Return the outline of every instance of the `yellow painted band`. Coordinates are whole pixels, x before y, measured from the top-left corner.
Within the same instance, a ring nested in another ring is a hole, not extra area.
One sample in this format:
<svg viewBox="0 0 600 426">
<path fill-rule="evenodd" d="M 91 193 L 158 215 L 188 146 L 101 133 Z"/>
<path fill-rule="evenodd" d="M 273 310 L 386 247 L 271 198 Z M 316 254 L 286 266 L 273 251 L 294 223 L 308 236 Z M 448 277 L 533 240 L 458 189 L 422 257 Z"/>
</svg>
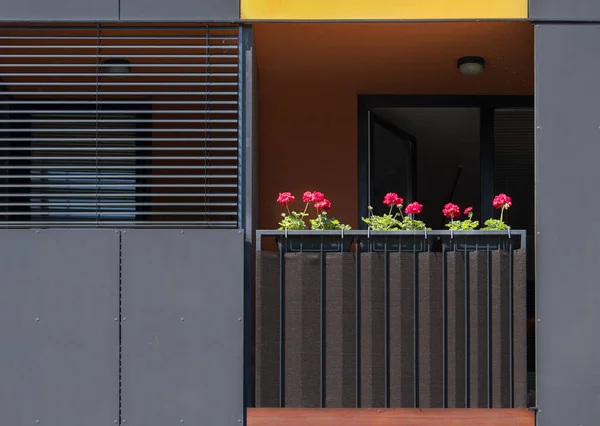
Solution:
<svg viewBox="0 0 600 426">
<path fill-rule="evenodd" d="M 519 19 L 528 17 L 528 0 L 241 0 L 241 18 L 249 20 L 437 20 L 460 19 Z"/>
</svg>

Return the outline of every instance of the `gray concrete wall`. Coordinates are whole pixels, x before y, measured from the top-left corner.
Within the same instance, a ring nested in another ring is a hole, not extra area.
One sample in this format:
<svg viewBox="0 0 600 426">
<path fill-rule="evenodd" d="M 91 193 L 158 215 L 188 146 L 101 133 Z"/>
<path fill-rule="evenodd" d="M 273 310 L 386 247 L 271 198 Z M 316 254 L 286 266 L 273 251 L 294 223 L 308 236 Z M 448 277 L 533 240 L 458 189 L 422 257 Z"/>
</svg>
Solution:
<svg viewBox="0 0 600 426">
<path fill-rule="evenodd" d="M 21 21 L 51 22 L 118 21 L 204 22 L 213 21 L 221 21 L 225 22 L 239 20 L 240 14 L 239 0 L 103 0 L 0 0 L 0 22 Z"/>
<path fill-rule="evenodd" d="M 598 189 L 600 182 L 600 118 L 598 104 L 600 97 L 600 57 L 597 53 L 600 37 L 600 25 L 542 24 L 536 27 L 535 65 L 536 69 L 536 217 L 537 318 L 537 404 L 539 408 L 538 426 L 596 425 L 600 416 L 599 380 L 600 376 L 600 343 L 597 332 L 600 321 L 600 287 L 598 281 L 598 242 L 600 238 Z M 579 2 L 565 2 L 561 5 L 577 11 Z M 600 15 L 600 3 L 596 9 Z"/>
</svg>

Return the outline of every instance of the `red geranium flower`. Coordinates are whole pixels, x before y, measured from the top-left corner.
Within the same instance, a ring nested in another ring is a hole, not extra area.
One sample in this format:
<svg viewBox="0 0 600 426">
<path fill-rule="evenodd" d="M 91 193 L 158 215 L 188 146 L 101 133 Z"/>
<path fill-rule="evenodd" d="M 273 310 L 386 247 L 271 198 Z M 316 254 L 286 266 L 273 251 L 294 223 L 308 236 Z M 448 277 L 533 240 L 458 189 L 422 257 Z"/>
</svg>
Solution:
<svg viewBox="0 0 600 426">
<path fill-rule="evenodd" d="M 404 200 L 395 193 L 389 193 L 384 197 L 383 204 L 389 206 L 393 205 L 397 205 L 401 206 L 403 204 Z"/>
<path fill-rule="evenodd" d="M 318 213 L 320 213 L 324 211 L 327 211 L 331 209 L 331 202 L 327 199 L 324 198 L 323 200 L 314 204 L 315 208 L 316 208 Z"/>
<path fill-rule="evenodd" d="M 419 214 L 422 212 L 423 206 L 423 205 L 417 202 L 413 202 L 406 207 L 405 212 L 407 214 Z"/>
<path fill-rule="evenodd" d="M 473 210 L 473 207 L 468 207 L 464 210 L 464 214 L 466 215 L 470 214 Z"/>
<path fill-rule="evenodd" d="M 312 193 L 310 201 L 314 203 L 318 203 L 323 201 L 325 200 L 325 196 L 323 193 L 316 191 Z"/>
<path fill-rule="evenodd" d="M 279 193 L 279 195 L 277 199 L 277 202 L 281 204 L 284 208 L 285 207 L 290 203 L 294 202 L 295 198 L 290 192 L 282 192 L 284 193 Z"/>
<path fill-rule="evenodd" d="M 494 198 L 492 203 L 494 208 L 499 209 L 504 209 L 508 208 L 512 206 L 512 201 L 510 197 L 503 193 L 498 195 Z"/>
<path fill-rule="evenodd" d="M 461 213 L 460 208 L 458 205 L 451 203 L 447 203 L 444 207 L 442 211 L 444 215 L 444 216 L 448 217 L 452 219 L 459 217 Z"/>
<path fill-rule="evenodd" d="M 312 200 L 312 196 L 313 196 L 312 192 L 308 191 L 307 191 L 303 194 L 302 201 L 305 203 L 310 202 Z"/>
</svg>

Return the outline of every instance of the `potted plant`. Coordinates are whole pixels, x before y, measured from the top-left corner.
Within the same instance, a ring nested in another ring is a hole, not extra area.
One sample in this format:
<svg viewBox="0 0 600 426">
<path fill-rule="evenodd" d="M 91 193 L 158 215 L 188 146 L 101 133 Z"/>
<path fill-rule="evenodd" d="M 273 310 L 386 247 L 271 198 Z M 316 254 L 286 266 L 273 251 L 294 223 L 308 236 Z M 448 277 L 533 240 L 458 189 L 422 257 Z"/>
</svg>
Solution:
<svg viewBox="0 0 600 426">
<path fill-rule="evenodd" d="M 444 225 L 451 231 L 474 231 L 479 225 L 479 221 L 473 221 L 473 207 L 470 206 L 466 208 L 462 214 L 467 215 L 467 219 L 463 220 L 456 220 L 461 216 L 461 209 L 458 205 L 451 203 L 447 203 L 442 210 L 443 215 L 451 220 Z M 466 235 L 463 233 L 458 237 L 452 236 L 449 240 L 445 240 L 444 242 L 448 250 L 456 250 L 473 249 L 477 243 L 477 236 Z"/>
<path fill-rule="evenodd" d="M 369 226 L 369 230 L 376 231 L 419 231 L 428 229 L 424 222 L 415 219 L 414 215 L 422 213 L 423 205 L 417 202 L 413 202 L 406 207 L 403 214 L 402 206 L 403 208 L 404 199 L 400 197 L 395 193 L 387 193 L 383 200 L 383 204 L 389 207 L 389 213 L 382 215 L 373 215 L 373 208 L 369 205 L 369 217 L 361 219 Z M 422 238 L 415 238 L 413 234 L 405 235 L 399 233 L 394 236 L 383 235 L 381 238 L 374 238 L 369 240 L 370 248 L 374 251 L 380 252 L 386 250 L 391 252 L 398 251 L 408 251 L 413 252 L 417 243 L 421 244 L 416 250 L 421 252 L 424 248 L 424 244 Z"/>
<path fill-rule="evenodd" d="M 279 223 L 279 230 L 294 231 L 308 231 L 307 219 L 310 226 L 310 230 L 320 231 L 351 230 L 350 226 L 341 223 L 333 217 L 328 217 L 328 212 L 332 206 L 331 201 L 327 199 L 323 193 L 318 191 L 307 191 L 303 194 L 302 201 L 305 204 L 303 212 L 290 211 L 289 205 L 295 202 L 295 197 L 289 192 L 279 193 L 277 201 L 281 206 L 286 208 L 287 212 L 282 213 L 282 219 Z M 284 242 L 286 251 L 293 252 L 305 251 L 309 252 L 349 250 L 352 243 L 351 237 L 344 241 L 344 238 L 340 244 L 340 236 L 298 235 L 292 235 L 286 237 Z M 316 215 L 313 219 L 309 217 L 308 209 L 311 205 L 316 209 Z M 280 245 L 283 241 L 278 241 Z"/>
</svg>

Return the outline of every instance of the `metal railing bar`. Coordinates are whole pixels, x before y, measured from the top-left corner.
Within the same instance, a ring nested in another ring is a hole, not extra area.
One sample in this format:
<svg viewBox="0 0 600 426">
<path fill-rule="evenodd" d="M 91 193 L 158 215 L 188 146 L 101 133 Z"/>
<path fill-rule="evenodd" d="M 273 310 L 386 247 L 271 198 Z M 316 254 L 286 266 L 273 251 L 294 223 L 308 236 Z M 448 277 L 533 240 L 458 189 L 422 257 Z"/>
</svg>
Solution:
<svg viewBox="0 0 600 426">
<path fill-rule="evenodd" d="M 354 238 L 355 244 L 355 256 L 356 260 L 355 265 L 355 307 L 356 311 L 355 322 L 355 351 L 356 373 L 355 383 L 356 391 L 356 395 L 355 408 L 361 408 L 361 240 L 357 237 Z"/>
<path fill-rule="evenodd" d="M 384 289 L 384 393 L 384 404 L 385 408 L 390 408 L 390 299 L 389 265 L 388 256 L 388 238 L 386 234 L 384 237 L 384 282 L 383 281 Z"/>
<path fill-rule="evenodd" d="M 257 230 L 256 233 L 261 236 L 277 236 L 282 237 L 287 234 L 287 237 L 302 236 L 334 236 L 341 237 L 341 231 L 316 231 L 312 230 L 294 231 L 281 231 L 273 229 L 267 230 Z M 345 237 L 352 236 L 367 237 L 369 234 L 371 237 L 384 236 L 390 236 L 415 237 L 424 238 L 424 231 L 385 231 L 351 230 L 344 232 Z M 488 236 L 507 237 L 507 231 L 454 231 L 454 237 L 477 237 Z M 443 230 L 427 230 L 427 237 L 450 236 L 451 231 Z M 511 236 L 516 236 L 525 237 L 526 231 L 522 230 L 511 230 Z"/>
<path fill-rule="evenodd" d="M 418 254 L 416 248 L 416 244 L 413 244 L 413 311 L 414 315 L 413 322 L 413 350 L 414 372 L 413 370 L 414 378 L 414 390 L 413 394 L 414 400 L 414 408 L 419 408 L 419 332 L 419 293 Z"/>
<path fill-rule="evenodd" d="M 323 237 L 321 237 L 320 242 L 320 373 L 320 405 L 323 409 L 326 405 L 326 328 L 326 298 L 325 275 L 325 257 Z"/>
<path fill-rule="evenodd" d="M 443 366 L 442 385 L 442 408 L 448 408 L 448 323 L 447 300 L 447 257 L 445 241 L 442 241 L 442 295 L 442 347 L 442 362 Z M 452 238 L 449 242 L 452 243 Z"/>
<path fill-rule="evenodd" d="M 509 312 L 509 381 L 509 407 L 514 409 L 514 351 L 513 347 L 514 337 L 514 306 L 513 302 L 514 286 L 514 278 L 513 269 L 514 265 L 513 260 L 513 252 L 512 239 L 508 238 L 508 244 L 509 282 L 509 304 L 508 308 Z"/>
<path fill-rule="evenodd" d="M 492 320 L 491 316 L 492 304 L 492 266 L 490 245 L 488 243 L 486 249 L 487 269 L 487 275 L 486 279 L 487 289 L 487 408 L 492 408 Z"/>
<path fill-rule="evenodd" d="M 279 393 L 279 405 L 281 408 L 285 407 L 285 251 L 286 253 L 285 247 L 288 241 L 285 241 L 279 244 L 280 258 L 280 301 L 279 324 L 280 328 L 279 355 L 280 358 L 279 363 L 279 387 L 280 385 Z"/>
<path fill-rule="evenodd" d="M 469 255 L 467 251 L 468 242 L 468 238 L 465 237 L 464 251 L 465 285 L 465 291 L 464 295 L 465 299 L 465 309 L 464 313 L 465 317 L 465 408 L 470 408 L 470 287 Z"/>
</svg>

